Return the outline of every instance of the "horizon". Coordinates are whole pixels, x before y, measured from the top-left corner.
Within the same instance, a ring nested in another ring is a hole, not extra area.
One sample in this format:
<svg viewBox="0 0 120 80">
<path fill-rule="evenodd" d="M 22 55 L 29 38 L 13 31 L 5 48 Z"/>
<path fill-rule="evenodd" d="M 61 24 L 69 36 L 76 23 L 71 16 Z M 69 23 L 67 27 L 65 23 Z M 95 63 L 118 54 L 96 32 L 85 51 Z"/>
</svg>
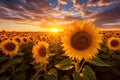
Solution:
<svg viewBox="0 0 120 80">
<path fill-rule="evenodd" d="M 104 0 L 0 0 L 0 30 L 19 31 L 38 31 L 42 30 L 43 31 L 47 29 L 56 28 L 60 29 L 64 27 L 59 26 L 62 25 L 69 24 L 75 21 L 83 21 L 85 18 L 85 20 L 93 22 L 95 25 L 102 29 L 120 29 L 120 1 L 118 0 L 112 0 L 108 1 Z"/>
</svg>

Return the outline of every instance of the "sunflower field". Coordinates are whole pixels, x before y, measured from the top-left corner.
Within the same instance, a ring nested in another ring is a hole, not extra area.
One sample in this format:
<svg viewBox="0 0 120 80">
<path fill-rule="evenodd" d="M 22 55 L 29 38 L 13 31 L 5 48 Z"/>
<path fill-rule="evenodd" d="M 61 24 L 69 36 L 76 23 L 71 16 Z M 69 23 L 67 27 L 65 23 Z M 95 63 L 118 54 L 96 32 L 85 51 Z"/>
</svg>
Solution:
<svg viewBox="0 0 120 80">
<path fill-rule="evenodd" d="M 67 29 L 63 32 L 13 32 L 1 31 L 0 34 L 0 80 L 120 80 L 120 32 L 118 31 L 102 31 L 99 29 L 95 27 L 95 25 L 89 22 L 84 21 L 82 22 L 78 22 L 71 24 L 69 29 Z"/>
</svg>

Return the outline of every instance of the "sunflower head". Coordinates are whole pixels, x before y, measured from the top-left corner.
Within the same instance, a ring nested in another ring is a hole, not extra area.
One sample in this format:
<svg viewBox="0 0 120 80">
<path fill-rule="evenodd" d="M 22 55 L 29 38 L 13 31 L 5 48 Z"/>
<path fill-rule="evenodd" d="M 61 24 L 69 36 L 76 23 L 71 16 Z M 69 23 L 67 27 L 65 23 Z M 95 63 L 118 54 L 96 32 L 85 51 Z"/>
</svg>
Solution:
<svg viewBox="0 0 120 80">
<path fill-rule="evenodd" d="M 112 37 L 108 39 L 107 44 L 108 48 L 111 50 L 116 50 L 120 49 L 120 39 L 118 38 Z"/>
<path fill-rule="evenodd" d="M 47 41 L 47 36 L 40 36 L 40 40 L 43 41 Z"/>
<path fill-rule="evenodd" d="M 23 37 L 22 40 L 23 45 L 24 44 L 28 43 L 28 38 L 27 37 Z"/>
<path fill-rule="evenodd" d="M 74 59 L 80 60 L 84 58 L 85 60 L 90 59 L 93 57 L 91 56 L 95 56 L 98 51 L 96 50 L 100 48 L 100 44 L 102 41 L 102 37 L 100 33 L 99 35 L 99 29 L 94 27 L 94 26 L 95 25 L 90 22 L 84 21 L 82 22 L 76 22 L 68 26 L 70 27 L 66 30 L 65 31 L 62 39 L 64 50 L 66 50 L 65 54 L 71 58 L 76 58 Z"/>
<path fill-rule="evenodd" d="M 19 44 L 21 43 L 21 38 L 19 36 L 15 36 L 14 38 L 13 36 L 13 40 Z"/>
<path fill-rule="evenodd" d="M 33 55 L 33 58 L 35 58 L 35 61 L 38 63 L 47 64 L 48 63 L 47 58 L 48 60 L 48 43 L 41 41 L 43 42 L 40 42 L 34 46 L 32 51 Z"/>
<path fill-rule="evenodd" d="M 29 41 L 34 41 L 34 38 L 30 36 L 29 39 Z"/>
<path fill-rule="evenodd" d="M 1 48 L 4 54 L 12 56 L 17 54 L 19 46 L 18 48 L 18 46 L 16 42 L 8 40 L 5 41 L 1 43 Z"/>
</svg>

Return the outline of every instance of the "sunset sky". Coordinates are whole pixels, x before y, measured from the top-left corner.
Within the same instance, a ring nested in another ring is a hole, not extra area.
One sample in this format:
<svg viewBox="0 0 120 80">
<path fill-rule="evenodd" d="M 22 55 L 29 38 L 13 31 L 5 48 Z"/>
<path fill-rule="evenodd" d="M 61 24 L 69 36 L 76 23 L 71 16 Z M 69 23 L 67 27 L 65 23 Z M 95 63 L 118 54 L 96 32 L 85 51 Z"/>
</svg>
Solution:
<svg viewBox="0 0 120 80">
<path fill-rule="evenodd" d="M 89 21 L 91 21 L 96 24 L 96 26 L 101 28 L 102 29 L 120 29 L 120 0 L 0 0 L 0 30 L 19 31 L 45 31 L 51 28 L 63 28 L 62 24 L 63 25 L 69 24 L 75 21 L 81 21 L 85 19 Z"/>
</svg>

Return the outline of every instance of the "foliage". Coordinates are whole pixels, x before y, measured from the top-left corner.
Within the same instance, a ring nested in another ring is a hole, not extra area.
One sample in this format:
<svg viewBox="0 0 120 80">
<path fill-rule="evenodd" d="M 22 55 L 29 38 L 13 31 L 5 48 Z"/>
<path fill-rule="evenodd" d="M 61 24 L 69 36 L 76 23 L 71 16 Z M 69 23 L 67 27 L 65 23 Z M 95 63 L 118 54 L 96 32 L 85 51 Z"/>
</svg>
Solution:
<svg viewBox="0 0 120 80">
<path fill-rule="evenodd" d="M 118 50 L 115 51 L 109 50 L 106 44 L 106 39 L 101 45 L 101 49 L 96 57 L 94 57 L 90 60 L 86 61 L 85 62 L 82 66 L 82 61 L 78 64 L 76 64 L 80 66 L 80 71 L 76 71 L 75 66 L 74 60 L 73 60 L 69 58 L 64 55 L 63 47 L 61 45 L 62 43 L 58 40 L 54 40 L 51 44 L 50 42 L 49 52 L 52 56 L 49 57 L 49 62 L 46 66 L 46 70 L 44 70 L 44 68 L 42 64 L 41 65 L 34 62 L 34 60 L 32 57 L 32 49 L 35 44 L 36 43 L 31 42 L 24 44 L 19 45 L 19 47 L 20 47 L 18 52 L 17 55 L 16 55 L 12 57 L 5 55 L 0 49 L 0 80 L 119 80 L 120 76 L 120 51 Z"/>
</svg>

